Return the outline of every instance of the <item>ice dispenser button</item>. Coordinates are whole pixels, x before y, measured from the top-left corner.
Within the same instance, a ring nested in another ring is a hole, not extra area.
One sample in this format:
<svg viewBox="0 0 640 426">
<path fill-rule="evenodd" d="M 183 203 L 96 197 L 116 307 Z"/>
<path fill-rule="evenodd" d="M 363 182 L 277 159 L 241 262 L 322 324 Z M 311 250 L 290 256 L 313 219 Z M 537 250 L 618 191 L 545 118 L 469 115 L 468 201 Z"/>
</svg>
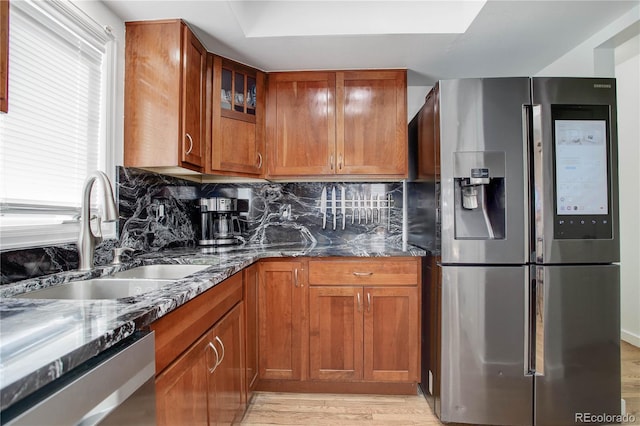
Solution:
<svg viewBox="0 0 640 426">
<path fill-rule="evenodd" d="M 471 168 L 470 184 L 474 185 L 483 184 L 490 184 L 490 176 L 488 168 Z"/>
</svg>

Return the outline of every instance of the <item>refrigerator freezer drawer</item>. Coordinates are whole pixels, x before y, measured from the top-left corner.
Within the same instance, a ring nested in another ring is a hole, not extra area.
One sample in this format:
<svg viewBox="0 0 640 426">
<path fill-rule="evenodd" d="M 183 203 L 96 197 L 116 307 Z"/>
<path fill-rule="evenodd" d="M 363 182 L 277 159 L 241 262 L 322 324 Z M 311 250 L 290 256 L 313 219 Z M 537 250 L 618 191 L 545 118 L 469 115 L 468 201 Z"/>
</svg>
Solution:
<svg viewBox="0 0 640 426">
<path fill-rule="evenodd" d="M 454 267 L 445 265 L 442 269 L 442 277 L 441 420 L 445 422 L 503 425 L 528 425 L 532 424 L 533 400 L 533 377 L 526 374 L 528 357 L 525 357 L 527 334 L 525 330 L 528 324 L 526 304 L 528 268 L 524 266 L 482 267 L 470 266 Z"/>
<path fill-rule="evenodd" d="M 580 424 L 575 416 L 581 413 L 620 414 L 621 407 L 620 356 L 620 297 L 618 265 L 586 265 L 582 266 L 538 266 L 538 276 L 536 304 L 539 310 L 536 315 L 537 332 L 536 353 L 536 371 L 542 372 L 535 376 L 535 424 L 539 426 Z"/>
</svg>

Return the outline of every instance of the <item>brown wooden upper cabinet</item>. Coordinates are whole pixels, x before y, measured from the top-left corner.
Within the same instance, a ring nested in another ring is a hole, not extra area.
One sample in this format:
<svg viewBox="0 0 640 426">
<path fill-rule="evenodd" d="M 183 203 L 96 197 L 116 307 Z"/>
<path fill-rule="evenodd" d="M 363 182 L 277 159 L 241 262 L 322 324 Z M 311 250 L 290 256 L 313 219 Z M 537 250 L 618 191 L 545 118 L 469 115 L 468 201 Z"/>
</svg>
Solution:
<svg viewBox="0 0 640 426">
<path fill-rule="evenodd" d="M 9 0 L 0 0 L 0 111 L 6 113 L 8 110 L 8 72 L 9 58 L 8 54 L 9 50 Z"/>
<path fill-rule="evenodd" d="M 183 21 L 179 20 L 126 22 L 125 106 L 124 147 L 124 165 L 131 167 L 181 167 L 200 172 L 204 171 L 204 163 L 206 120 L 206 97 L 207 53 L 204 47 Z"/>
<path fill-rule="evenodd" d="M 440 174 L 439 165 L 439 132 L 437 129 L 439 121 L 439 115 L 437 97 L 439 92 L 435 91 L 430 91 L 425 100 L 425 103 L 418 114 L 418 159 L 417 178 L 424 181 L 436 181 Z"/>
<path fill-rule="evenodd" d="M 364 70 L 360 71 L 270 73 L 268 79 L 267 114 L 267 141 L 270 177 L 322 176 L 326 175 L 401 178 L 407 176 L 406 70 Z"/>
<path fill-rule="evenodd" d="M 211 105 L 212 109 L 210 160 L 207 169 L 207 173 L 228 174 L 244 174 L 252 176 L 259 176 L 264 174 L 264 104 L 265 74 L 260 71 L 209 53 L 209 68 L 212 81 Z"/>
<path fill-rule="evenodd" d="M 282 176 L 326 175 L 334 173 L 336 161 L 335 130 L 335 72 L 287 72 L 285 73 L 270 73 L 268 77 L 266 134 L 269 160 L 269 175 L 277 177 Z"/>
</svg>

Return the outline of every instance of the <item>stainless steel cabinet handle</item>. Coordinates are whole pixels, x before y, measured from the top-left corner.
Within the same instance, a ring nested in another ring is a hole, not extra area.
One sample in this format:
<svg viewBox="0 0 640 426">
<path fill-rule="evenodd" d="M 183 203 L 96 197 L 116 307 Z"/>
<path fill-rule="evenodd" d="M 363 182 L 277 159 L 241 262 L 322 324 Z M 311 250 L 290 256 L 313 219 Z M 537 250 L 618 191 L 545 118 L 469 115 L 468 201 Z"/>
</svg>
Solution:
<svg viewBox="0 0 640 426">
<path fill-rule="evenodd" d="M 339 169 L 342 169 L 343 157 L 341 153 L 339 156 L 338 165 Z"/>
<path fill-rule="evenodd" d="M 214 366 L 213 367 L 209 367 L 209 372 L 212 373 L 215 371 L 220 362 L 219 355 L 219 354 L 216 348 L 213 344 L 212 342 L 209 342 L 208 346 L 213 350 L 216 355 L 216 362 Z"/>
<path fill-rule="evenodd" d="M 358 271 L 352 273 L 354 274 L 352 275 L 361 277 L 368 276 L 372 276 L 373 274 L 373 272 L 356 272 Z"/>
<path fill-rule="evenodd" d="M 219 337 L 220 336 L 216 336 L 215 339 L 220 345 L 222 352 L 222 354 L 218 363 L 216 366 L 221 364 L 223 360 L 225 355 L 225 348 L 223 343 Z"/>
<path fill-rule="evenodd" d="M 367 312 L 370 312 L 371 310 L 371 297 L 370 293 L 367 293 Z"/>
<path fill-rule="evenodd" d="M 261 154 L 262 153 L 258 153 L 258 164 L 257 168 L 260 169 L 262 168 L 263 162 L 263 158 Z"/>
<path fill-rule="evenodd" d="M 294 271 L 294 283 L 295 287 L 299 287 L 298 274 L 298 270 L 297 267 Z"/>
<path fill-rule="evenodd" d="M 191 152 L 193 148 L 193 140 L 190 134 L 188 133 L 185 134 L 186 138 L 189 140 L 190 146 L 189 144 L 189 148 L 186 152 L 185 155 L 189 155 Z"/>
<path fill-rule="evenodd" d="M 358 312 L 362 312 L 362 310 L 361 297 L 359 291 L 357 294 L 357 302 Z"/>
<path fill-rule="evenodd" d="M 330 169 L 333 170 L 334 168 L 334 157 L 332 153 L 330 156 Z"/>
</svg>

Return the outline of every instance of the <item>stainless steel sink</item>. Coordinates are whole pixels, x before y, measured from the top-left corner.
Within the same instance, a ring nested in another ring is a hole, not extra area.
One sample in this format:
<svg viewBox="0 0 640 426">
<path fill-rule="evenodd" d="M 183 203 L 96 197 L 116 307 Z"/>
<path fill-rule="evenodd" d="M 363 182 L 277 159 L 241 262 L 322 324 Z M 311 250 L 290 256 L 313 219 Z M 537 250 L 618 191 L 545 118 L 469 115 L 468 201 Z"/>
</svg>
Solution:
<svg viewBox="0 0 640 426">
<path fill-rule="evenodd" d="M 212 265 L 182 264 L 159 264 L 157 265 L 146 265 L 119 272 L 106 277 L 72 282 L 17 295 L 18 298 L 42 299 L 115 299 L 136 296 L 152 291 L 177 280 L 207 268 Z"/>
<path fill-rule="evenodd" d="M 146 265 L 115 273 L 111 277 L 118 278 L 156 279 L 169 279 L 173 280 L 180 279 L 209 267 L 211 265 L 179 264 L 158 264 L 156 265 Z"/>
<path fill-rule="evenodd" d="M 88 280 L 76 281 L 47 288 L 17 295 L 18 298 L 41 299 L 116 299 L 140 295 L 157 289 L 163 286 L 173 282 L 173 280 L 167 279 L 129 279 L 107 278 L 97 278 Z"/>
</svg>

